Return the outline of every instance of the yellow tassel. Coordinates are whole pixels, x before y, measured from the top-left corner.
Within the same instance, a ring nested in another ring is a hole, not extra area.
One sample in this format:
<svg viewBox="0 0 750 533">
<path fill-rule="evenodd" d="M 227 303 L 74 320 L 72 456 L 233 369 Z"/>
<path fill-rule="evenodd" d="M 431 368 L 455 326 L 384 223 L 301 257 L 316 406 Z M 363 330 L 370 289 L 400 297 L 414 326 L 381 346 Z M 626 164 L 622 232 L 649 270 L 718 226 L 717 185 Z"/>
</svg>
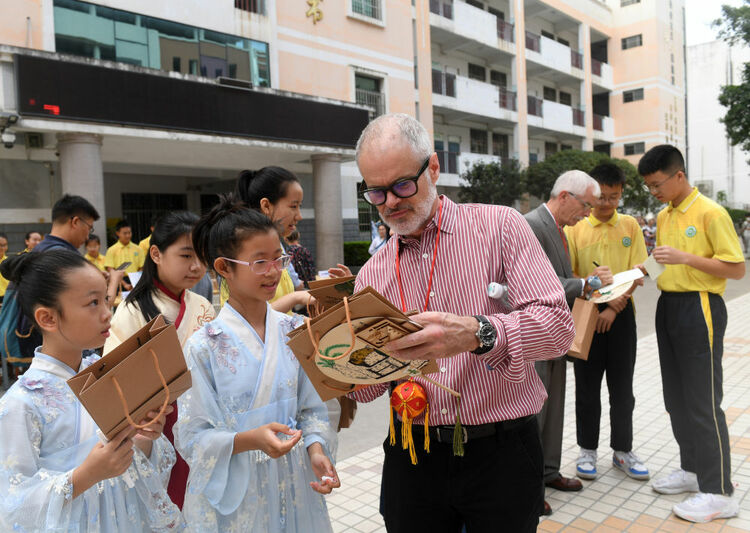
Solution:
<svg viewBox="0 0 750 533">
<path fill-rule="evenodd" d="M 430 447 L 429 424 L 429 404 L 427 404 L 425 408 L 424 429 L 424 448 L 426 452 L 430 453 Z"/>
<path fill-rule="evenodd" d="M 406 412 L 405 408 L 402 414 L 402 428 L 401 426 L 402 433 L 401 437 L 402 445 L 402 449 L 407 449 L 408 445 L 409 433 L 409 429 L 411 425 L 411 422 Z"/>
<path fill-rule="evenodd" d="M 389 441 L 391 446 L 395 446 L 396 442 L 396 439 L 394 422 L 393 407 L 392 409 L 389 405 L 390 417 L 390 441 Z"/>
<path fill-rule="evenodd" d="M 463 433 L 462 425 L 460 419 L 460 398 L 457 398 L 456 405 L 456 422 L 454 427 L 453 444 L 453 450 L 454 456 L 464 456 Z"/>
</svg>

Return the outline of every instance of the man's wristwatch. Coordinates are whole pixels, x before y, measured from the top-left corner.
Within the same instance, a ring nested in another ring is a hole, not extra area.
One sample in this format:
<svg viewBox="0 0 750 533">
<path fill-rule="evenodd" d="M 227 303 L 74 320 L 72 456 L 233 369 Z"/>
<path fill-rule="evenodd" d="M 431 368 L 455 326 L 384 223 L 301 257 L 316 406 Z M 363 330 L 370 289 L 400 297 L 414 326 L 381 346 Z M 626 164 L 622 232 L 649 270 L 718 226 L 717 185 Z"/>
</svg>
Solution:
<svg viewBox="0 0 750 533">
<path fill-rule="evenodd" d="M 479 327 L 476 333 L 476 336 L 479 342 L 479 347 L 471 352 L 476 355 L 480 355 L 489 351 L 494 347 L 497 336 L 497 332 L 494 327 L 486 317 L 481 315 L 473 315 L 479 323 Z"/>
</svg>

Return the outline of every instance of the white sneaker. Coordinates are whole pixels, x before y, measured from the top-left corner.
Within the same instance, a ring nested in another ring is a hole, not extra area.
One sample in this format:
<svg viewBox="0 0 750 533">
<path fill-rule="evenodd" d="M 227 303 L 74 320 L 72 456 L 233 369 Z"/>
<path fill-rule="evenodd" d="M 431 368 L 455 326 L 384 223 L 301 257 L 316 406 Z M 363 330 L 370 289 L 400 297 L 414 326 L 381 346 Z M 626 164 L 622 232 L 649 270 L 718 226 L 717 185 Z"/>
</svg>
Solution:
<svg viewBox="0 0 750 533">
<path fill-rule="evenodd" d="M 688 521 L 702 523 L 709 522 L 718 518 L 731 518 L 738 514 L 739 506 L 737 502 L 733 497 L 716 494 L 703 493 L 699 492 L 682 502 L 673 506 L 673 510 L 674 514 Z"/>
<path fill-rule="evenodd" d="M 576 474 L 579 478 L 592 480 L 596 478 L 597 474 L 596 464 L 597 460 L 597 451 L 581 448 L 579 456 L 576 462 Z"/>
<path fill-rule="evenodd" d="M 685 471 L 680 469 L 674 471 L 669 475 L 656 478 L 652 483 L 653 490 L 662 494 L 677 494 L 685 492 L 699 492 L 699 487 L 697 477 L 695 473 Z"/>
<path fill-rule="evenodd" d="M 614 451 L 613 456 L 613 465 L 624 472 L 630 477 L 639 480 L 648 480 L 650 476 L 647 468 L 643 463 L 632 451 L 628 452 L 624 452 Z"/>
</svg>

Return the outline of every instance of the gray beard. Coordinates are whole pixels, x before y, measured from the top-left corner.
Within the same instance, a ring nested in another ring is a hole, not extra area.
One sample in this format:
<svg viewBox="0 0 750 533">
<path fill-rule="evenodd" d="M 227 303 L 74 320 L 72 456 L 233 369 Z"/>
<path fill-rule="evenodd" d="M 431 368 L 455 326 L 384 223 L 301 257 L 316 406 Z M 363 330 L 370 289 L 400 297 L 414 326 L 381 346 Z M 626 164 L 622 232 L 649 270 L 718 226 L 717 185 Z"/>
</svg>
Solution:
<svg viewBox="0 0 750 533">
<path fill-rule="evenodd" d="M 437 197 L 437 188 L 433 186 L 429 186 L 429 196 L 420 204 L 412 208 L 412 214 L 409 220 L 400 221 L 396 220 L 391 220 L 387 215 L 383 214 L 382 217 L 388 225 L 396 234 L 405 236 L 415 234 L 428 223 L 431 213 L 432 208 Z"/>
</svg>

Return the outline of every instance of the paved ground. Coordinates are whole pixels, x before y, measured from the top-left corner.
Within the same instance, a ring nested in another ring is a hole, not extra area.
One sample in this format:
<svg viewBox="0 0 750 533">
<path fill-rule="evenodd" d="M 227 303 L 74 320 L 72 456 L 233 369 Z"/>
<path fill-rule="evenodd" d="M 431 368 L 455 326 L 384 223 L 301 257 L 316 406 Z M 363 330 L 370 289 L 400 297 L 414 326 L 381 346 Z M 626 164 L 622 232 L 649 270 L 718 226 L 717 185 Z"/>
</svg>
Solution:
<svg viewBox="0 0 750 533">
<path fill-rule="evenodd" d="M 656 495 L 648 484 L 632 480 L 611 466 L 611 453 L 606 446 L 609 437 L 608 414 L 603 410 L 599 467 L 600 476 L 595 482 L 584 482 L 585 489 L 578 493 L 565 493 L 548 489 L 547 498 L 553 508 L 553 514 L 540 523 L 539 531 L 590 532 L 716 531 L 727 532 L 750 531 L 750 374 L 750 275 L 743 280 L 730 283 L 727 292 L 729 323 L 725 338 L 723 407 L 726 413 L 731 441 L 733 480 L 737 486 L 736 494 L 741 506 L 740 517 L 696 526 L 671 515 L 671 507 L 684 497 Z M 335 532 L 385 532 L 377 507 L 383 454 L 381 444 L 387 432 L 388 412 L 385 397 L 376 402 L 361 406 L 353 427 L 341 434 L 340 457 L 337 467 L 342 480 L 342 488 L 327 499 Z M 678 451 L 664 407 L 655 336 L 653 332 L 653 316 L 657 294 L 655 288 L 647 285 L 636 293 L 640 337 L 635 375 L 635 450 L 649 467 L 653 476 L 667 473 L 679 466 Z M 575 441 L 574 403 L 568 400 L 566 407 L 562 472 L 573 475 L 578 451 Z M 574 398 L 573 372 L 569 371 L 567 398 Z M 606 387 L 602 388 L 602 404 L 608 404 Z"/>
</svg>

